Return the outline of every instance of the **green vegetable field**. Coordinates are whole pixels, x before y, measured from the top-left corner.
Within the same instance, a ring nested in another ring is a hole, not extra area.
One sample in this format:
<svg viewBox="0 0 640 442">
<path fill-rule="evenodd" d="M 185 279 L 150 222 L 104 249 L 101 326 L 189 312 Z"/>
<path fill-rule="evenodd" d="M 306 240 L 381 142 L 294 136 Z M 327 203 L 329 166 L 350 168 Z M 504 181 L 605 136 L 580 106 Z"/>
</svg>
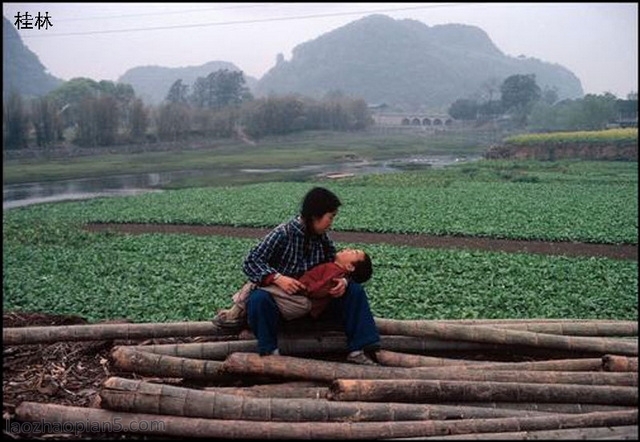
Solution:
<svg viewBox="0 0 640 442">
<path fill-rule="evenodd" d="M 272 227 L 296 214 L 301 197 L 312 185 L 323 185 L 336 192 L 344 203 L 334 224 L 334 230 L 411 233 L 614 244 L 638 244 L 638 183 L 637 162 L 586 162 L 482 161 L 439 169 L 355 177 L 336 181 L 284 182 L 173 190 L 134 196 L 37 205 L 3 212 L 3 309 L 80 315 L 91 321 L 124 317 L 136 322 L 206 320 L 230 303 L 230 296 L 244 281 L 240 263 L 256 240 L 169 234 L 128 235 L 111 233 L 89 233 L 81 229 L 85 222 L 131 222 Z M 375 316 L 403 319 L 522 318 L 568 318 L 638 320 L 638 262 L 604 258 L 549 256 L 519 253 L 488 252 L 337 243 L 337 247 L 356 246 L 366 249 L 374 260 L 374 277 L 366 284 Z"/>
</svg>

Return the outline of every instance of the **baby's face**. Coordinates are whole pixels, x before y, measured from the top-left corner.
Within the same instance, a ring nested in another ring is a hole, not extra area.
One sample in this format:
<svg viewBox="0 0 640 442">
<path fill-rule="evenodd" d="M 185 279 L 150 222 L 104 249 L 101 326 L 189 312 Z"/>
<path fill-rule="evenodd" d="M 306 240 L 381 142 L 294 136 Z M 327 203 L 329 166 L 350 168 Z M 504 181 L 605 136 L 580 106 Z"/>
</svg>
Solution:
<svg viewBox="0 0 640 442">
<path fill-rule="evenodd" d="M 335 261 L 340 265 L 351 270 L 356 263 L 365 259 L 365 252 L 361 250 L 355 249 L 345 249 L 337 252 Z"/>
</svg>

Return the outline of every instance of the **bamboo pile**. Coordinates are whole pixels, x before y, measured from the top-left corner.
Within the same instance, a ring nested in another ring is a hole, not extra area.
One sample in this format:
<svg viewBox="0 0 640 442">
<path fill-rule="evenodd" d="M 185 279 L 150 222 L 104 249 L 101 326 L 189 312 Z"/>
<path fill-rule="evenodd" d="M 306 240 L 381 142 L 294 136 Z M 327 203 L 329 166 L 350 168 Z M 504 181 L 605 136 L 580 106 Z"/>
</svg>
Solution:
<svg viewBox="0 0 640 442">
<path fill-rule="evenodd" d="M 346 363 L 346 338 L 339 329 L 296 327 L 295 320 L 283 328 L 279 340 L 280 355 L 258 356 L 256 340 L 245 334 L 225 334 L 211 323 L 143 324 L 117 324 L 102 327 L 100 334 L 94 326 L 28 327 L 2 330 L 4 344 L 29 344 L 65 340 L 144 339 L 144 343 L 115 345 L 111 354 L 112 374 L 103 381 L 96 409 L 24 401 L 16 409 L 16 419 L 26 422 L 75 423 L 100 422 L 150 436 L 237 439 L 407 439 L 638 439 L 638 392 L 637 323 L 629 321 L 581 320 L 536 320 L 412 321 L 375 318 L 381 337 L 381 349 L 377 355 L 380 366 L 363 366 Z M 210 340 L 179 344 L 158 343 L 159 338 L 201 336 Z"/>
</svg>

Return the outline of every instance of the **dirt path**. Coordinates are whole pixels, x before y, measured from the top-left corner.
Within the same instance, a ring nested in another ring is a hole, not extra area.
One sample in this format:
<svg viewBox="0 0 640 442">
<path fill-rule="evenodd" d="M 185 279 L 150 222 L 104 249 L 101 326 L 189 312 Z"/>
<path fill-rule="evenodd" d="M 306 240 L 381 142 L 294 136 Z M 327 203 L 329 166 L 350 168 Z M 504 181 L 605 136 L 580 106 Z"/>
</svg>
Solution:
<svg viewBox="0 0 640 442">
<path fill-rule="evenodd" d="M 347 232 L 331 231 L 331 237 L 337 242 L 343 242 L 373 244 L 379 243 L 427 248 L 471 249 L 517 253 L 529 253 L 571 256 L 591 256 L 625 260 L 638 260 L 638 245 L 616 245 L 561 242 L 525 241 L 470 237 L 438 236 L 428 235 L 355 232 Z M 187 233 L 197 235 L 213 235 L 243 238 L 262 238 L 270 229 L 224 226 L 176 225 L 164 224 L 124 224 L 94 223 L 84 226 L 89 231 L 102 231 L 109 230 L 118 232 L 135 234 L 150 233 Z"/>
</svg>

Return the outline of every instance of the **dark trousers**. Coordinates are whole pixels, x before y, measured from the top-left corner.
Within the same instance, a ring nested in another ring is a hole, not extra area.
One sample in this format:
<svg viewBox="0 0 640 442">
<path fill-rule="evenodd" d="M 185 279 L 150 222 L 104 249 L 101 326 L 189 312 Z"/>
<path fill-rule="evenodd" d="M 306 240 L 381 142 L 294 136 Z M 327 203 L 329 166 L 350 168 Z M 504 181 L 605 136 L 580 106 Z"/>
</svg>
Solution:
<svg viewBox="0 0 640 442">
<path fill-rule="evenodd" d="M 379 344 L 380 338 L 369 304 L 364 288 L 358 283 L 350 282 L 343 296 L 337 298 L 333 298 L 321 316 L 339 319 L 343 326 L 347 339 L 347 351 L 353 351 L 362 349 L 366 346 Z M 248 323 L 258 342 L 258 350 L 261 355 L 269 354 L 278 347 L 277 338 L 281 317 L 277 306 L 270 293 L 258 288 L 252 291 L 248 299 L 246 307 Z"/>
</svg>

